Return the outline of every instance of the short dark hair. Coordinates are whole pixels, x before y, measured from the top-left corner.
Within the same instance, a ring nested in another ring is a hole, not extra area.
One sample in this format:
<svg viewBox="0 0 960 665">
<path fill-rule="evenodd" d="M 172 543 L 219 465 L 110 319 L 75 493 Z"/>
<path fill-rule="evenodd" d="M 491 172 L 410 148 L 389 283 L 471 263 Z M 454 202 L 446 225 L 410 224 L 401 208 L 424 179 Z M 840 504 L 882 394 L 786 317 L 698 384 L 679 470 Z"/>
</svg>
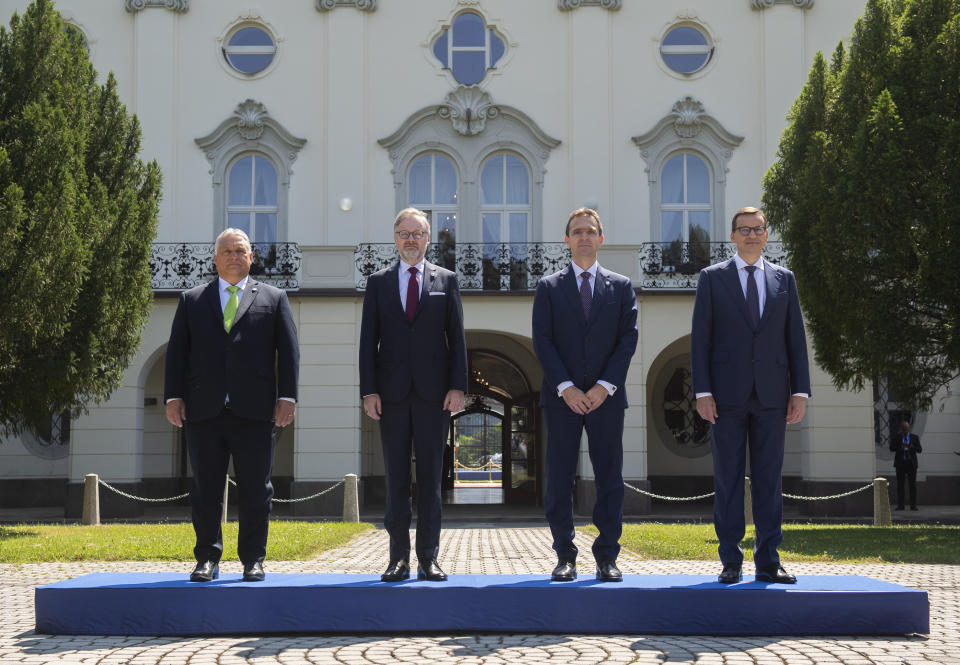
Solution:
<svg viewBox="0 0 960 665">
<path fill-rule="evenodd" d="M 603 228 L 597 212 L 591 208 L 583 207 L 584 208 L 579 208 L 570 213 L 565 230 L 565 237 L 569 237 L 569 230 L 571 222 L 577 217 L 582 216 L 587 216 L 592 218 L 596 223 L 600 237 L 603 235 Z"/>
<path fill-rule="evenodd" d="M 733 216 L 732 223 L 731 232 L 735 232 L 737 228 L 737 219 L 743 215 L 759 215 L 763 221 L 763 223 L 766 227 L 767 222 L 765 216 L 762 211 L 758 208 L 750 206 L 746 206 L 738 210 Z"/>
</svg>

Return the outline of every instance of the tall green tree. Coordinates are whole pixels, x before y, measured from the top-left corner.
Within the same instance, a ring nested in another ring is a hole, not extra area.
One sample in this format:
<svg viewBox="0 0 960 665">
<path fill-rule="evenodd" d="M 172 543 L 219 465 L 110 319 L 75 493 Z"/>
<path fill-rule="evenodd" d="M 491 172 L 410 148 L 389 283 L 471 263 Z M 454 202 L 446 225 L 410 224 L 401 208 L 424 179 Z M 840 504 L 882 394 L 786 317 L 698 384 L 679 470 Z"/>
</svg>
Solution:
<svg viewBox="0 0 960 665">
<path fill-rule="evenodd" d="M 139 158 L 141 129 L 135 116 L 128 114 L 119 99 L 112 74 L 100 85 L 79 32 L 66 29 L 51 0 L 35 0 L 20 17 L 14 13 L 8 29 L 0 25 L 0 286 L 0 432 L 14 435 L 29 427 L 41 431 L 49 426 L 51 414 L 69 411 L 75 416 L 90 403 L 103 400 L 117 387 L 137 348 L 151 301 L 149 255 L 156 228 L 162 178 L 156 163 L 144 164 Z"/>
<path fill-rule="evenodd" d="M 840 44 L 829 62 L 818 52 L 802 92 L 792 107 L 776 160 L 764 178 L 763 205 L 770 224 L 781 234 L 797 279 L 818 362 L 840 387 L 860 388 L 877 379 L 886 380 L 898 399 L 916 408 L 930 408 L 935 392 L 960 375 L 960 283 L 956 274 L 960 259 L 960 0 L 869 0 L 846 49 Z"/>
</svg>

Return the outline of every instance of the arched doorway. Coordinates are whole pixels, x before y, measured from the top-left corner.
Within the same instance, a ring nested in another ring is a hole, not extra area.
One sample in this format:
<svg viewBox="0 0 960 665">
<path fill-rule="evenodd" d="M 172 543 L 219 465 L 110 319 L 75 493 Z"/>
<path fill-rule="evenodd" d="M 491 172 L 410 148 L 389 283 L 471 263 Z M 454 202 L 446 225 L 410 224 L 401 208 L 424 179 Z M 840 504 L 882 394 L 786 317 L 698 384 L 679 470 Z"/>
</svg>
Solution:
<svg viewBox="0 0 960 665">
<path fill-rule="evenodd" d="M 538 402 L 539 393 L 532 391 L 524 373 L 509 359 L 494 351 L 482 349 L 469 350 L 469 384 L 466 408 L 452 416 L 448 454 L 445 463 L 445 485 L 449 502 L 526 505 L 538 504 L 542 482 L 542 468 L 538 434 L 540 430 Z"/>
</svg>

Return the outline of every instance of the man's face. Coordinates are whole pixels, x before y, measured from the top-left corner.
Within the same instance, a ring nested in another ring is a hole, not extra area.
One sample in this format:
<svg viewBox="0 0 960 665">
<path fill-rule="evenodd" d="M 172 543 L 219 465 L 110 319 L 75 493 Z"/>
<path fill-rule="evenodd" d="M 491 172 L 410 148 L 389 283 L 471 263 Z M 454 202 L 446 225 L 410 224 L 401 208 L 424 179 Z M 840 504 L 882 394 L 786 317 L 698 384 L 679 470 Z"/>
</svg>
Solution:
<svg viewBox="0 0 960 665">
<path fill-rule="evenodd" d="M 910 424 L 906 422 L 902 422 L 901 424 L 901 428 L 902 432 L 904 435 L 909 434 L 910 430 Z"/>
<path fill-rule="evenodd" d="M 409 265 L 416 265 L 423 259 L 430 240 L 426 223 L 418 216 L 408 216 L 402 220 L 395 230 L 395 242 L 402 260 Z M 420 234 L 419 238 L 410 234 Z"/>
<path fill-rule="evenodd" d="M 215 250 L 213 259 L 219 276 L 231 284 L 236 284 L 249 274 L 253 258 L 252 250 L 243 241 L 242 237 L 229 235 L 220 239 Z"/>
<path fill-rule="evenodd" d="M 568 232 L 564 240 L 571 252 L 573 259 L 582 267 L 588 267 L 595 262 L 599 250 L 603 242 L 603 237 L 600 233 L 596 221 L 590 215 L 581 215 L 576 217 L 570 222 Z M 589 265 L 583 265 L 586 261 Z"/>
<path fill-rule="evenodd" d="M 765 245 L 769 235 L 763 217 L 757 214 L 753 213 L 751 214 L 743 214 L 738 217 L 736 223 L 737 229 L 731 232 L 730 239 L 736 245 L 738 252 L 741 256 L 758 256 Z M 752 229 L 761 228 L 762 226 L 765 230 L 758 237 Z M 751 228 L 750 235 L 743 235 L 740 230 L 746 228 Z"/>
</svg>

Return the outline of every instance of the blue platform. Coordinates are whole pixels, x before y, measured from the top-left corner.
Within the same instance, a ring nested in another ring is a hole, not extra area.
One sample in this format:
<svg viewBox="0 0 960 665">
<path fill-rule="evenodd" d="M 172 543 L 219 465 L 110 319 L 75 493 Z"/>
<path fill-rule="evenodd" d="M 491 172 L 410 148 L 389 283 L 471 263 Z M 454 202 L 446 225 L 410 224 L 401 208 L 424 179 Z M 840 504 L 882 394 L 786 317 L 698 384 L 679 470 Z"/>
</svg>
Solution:
<svg viewBox="0 0 960 665">
<path fill-rule="evenodd" d="M 927 592 L 859 576 L 799 576 L 797 585 L 760 584 L 747 575 L 741 584 L 721 586 L 712 575 L 626 575 L 622 583 L 600 583 L 588 577 L 572 583 L 555 583 L 540 575 L 453 575 L 445 584 L 413 580 L 387 585 L 373 575 L 308 575 L 269 573 L 263 583 L 244 583 L 238 575 L 226 575 L 211 583 L 189 583 L 186 574 L 96 573 L 36 588 L 36 632 L 51 634 L 137 635 L 188 635 L 294 633 L 298 632 L 377 633 L 485 631 L 515 633 L 765 635 L 885 635 L 929 632 L 929 608 Z"/>
</svg>

